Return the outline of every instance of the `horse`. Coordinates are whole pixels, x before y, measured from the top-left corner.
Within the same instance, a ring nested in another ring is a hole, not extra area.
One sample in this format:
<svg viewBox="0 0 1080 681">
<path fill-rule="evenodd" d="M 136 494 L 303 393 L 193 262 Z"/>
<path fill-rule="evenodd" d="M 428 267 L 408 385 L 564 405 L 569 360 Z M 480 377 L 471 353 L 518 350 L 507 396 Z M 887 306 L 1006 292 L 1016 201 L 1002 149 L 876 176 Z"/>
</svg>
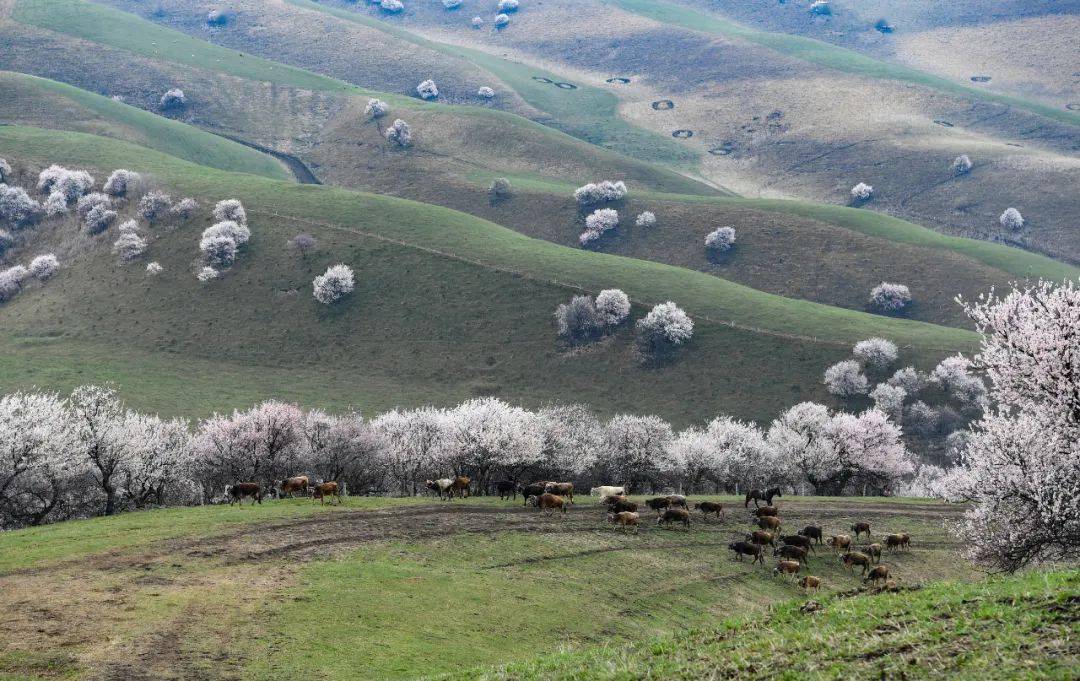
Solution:
<svg viewBox="0 0 1080 681">
<path fill-rule="evenodd" d="M 781 487 L 773 487 L 766 490 L 752 489 L 748 491 L 745 498 L 744 507 L 748 507 L 749 503 L 752 499 L 758 508 L 758 500 L 765 500 L 768 506 L 773 506 L 773 498 L 782 496 Z"/>
</svg>

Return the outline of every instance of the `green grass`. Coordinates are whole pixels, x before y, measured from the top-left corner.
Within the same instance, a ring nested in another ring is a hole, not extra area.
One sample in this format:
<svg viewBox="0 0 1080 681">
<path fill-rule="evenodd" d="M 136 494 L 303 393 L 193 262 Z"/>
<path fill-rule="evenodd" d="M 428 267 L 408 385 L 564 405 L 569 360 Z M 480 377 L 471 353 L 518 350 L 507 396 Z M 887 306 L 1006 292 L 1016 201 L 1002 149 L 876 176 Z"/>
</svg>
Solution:
<svg viewBox="0 0 1080 681">
<path fill-rule="evenodd" d="M 599 146 L 654 163 L 664 163 L 686 168 L 695 166 L 700 154 L 658 134 L 635 126 L 622 119 L 617 112 L 619 99 L 609 92 L 581 83 L 573 91 L 533 80 L 534 76 L 547 78 L 556 82 L 567 81 L 564 77 L 546 70 L 505 59 L 480 50 L 428 40 L 408 31 L 357 12 L 325 6 L 306 0 L 286 0 L 289 4 L 325 13 L 377 29 L 402 40 L 462 59 L 490 72 L 509 86 L 531 105 L 551 116 L 550 125 L 566 133 Z"/>
<path fill-rule="evenodd" d="M 789 56 L 847 73 L 920 85 L 953 95 L 997 103 L 1029 111 L 1070 125 L 1080 125 L 1080 114 L 1070 111 L 1049 106 L 1024 98 L 992 93 L 974 88 L 908 67 L 871 58 L 855 51 L 806 37 L 756 30 L 717 16 L 659 0 L 603 0 L 623 9 L 658 21 L 697 31 L 733 37 L 760 45 Z"/>
<path fill-rule="evenodd" d="M 863 678 L 1074 679 L 1080 658 L 1075 639 L 1077 618 L 1080 614 L 1080 570 L 1059 572 L 1037 572 L 970 583 L 942 582 L 914 591 L 853 596 L 844 594 L 822 599 L 823 610 L 804 614 L 801 599 L 777 607 L 766 617 L 732 618 L 719 627 L 697 629 L 623 648 L 613 646 L 552 656 L 481 675 L 473 673 L 460 678 L 516 679 L 683 679 L 751 677 L 793 679 L 818 678 Z"/>
<path fill-rule="evenodd" d="M 18 73 L 0 71 L 0 93 L 14 101 L 17 95 L 47 100 L 59 109 L 65 107 L 56 99 L 65 100 L 118 128 L 110 131 L 118 137 L 197 164 L 234 172 L 250 173 L 280 180 L 289 180 L 292 176 L 282 164 L 269 156 L 240 144 L 200 130 L 192 126 L 152 114 L 132 106 L 63 83 Z"/>
</svg>

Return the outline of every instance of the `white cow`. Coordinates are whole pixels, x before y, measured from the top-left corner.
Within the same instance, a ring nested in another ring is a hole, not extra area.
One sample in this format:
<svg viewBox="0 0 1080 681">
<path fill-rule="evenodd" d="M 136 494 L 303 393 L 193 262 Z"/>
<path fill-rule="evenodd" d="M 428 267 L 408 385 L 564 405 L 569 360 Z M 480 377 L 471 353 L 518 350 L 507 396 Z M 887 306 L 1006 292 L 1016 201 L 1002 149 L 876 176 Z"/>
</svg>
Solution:
<svg viewBox="0 0 1080 681">
<path fill-rule="evenodd" d="M 617 496 L 626 494 L 626 486 L 598 486 L 590 489 L 590 496 L 598 496 L 602 499 L 609 496 Z"/>
</svg>

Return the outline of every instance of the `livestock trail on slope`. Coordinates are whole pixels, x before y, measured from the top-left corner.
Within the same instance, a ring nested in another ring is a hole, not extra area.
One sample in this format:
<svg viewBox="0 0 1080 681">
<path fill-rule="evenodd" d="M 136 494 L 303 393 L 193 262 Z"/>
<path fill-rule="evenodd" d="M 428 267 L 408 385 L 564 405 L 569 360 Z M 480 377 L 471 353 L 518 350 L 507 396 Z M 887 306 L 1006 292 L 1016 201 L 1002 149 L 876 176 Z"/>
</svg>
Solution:
<svg viewBox="0 0 1080 681">
<path fill-rule="evenodd" d="M 564 513 L 546 513 L 515 500 L 476 498 L 451 500 L 347 498 L 342 506 L 322 506 L 305 499 L 136 513 L 6 533 L 0 541 L 0 604 L 7 616 L 0 626 L 0 678 L 277 678 L 298 662 L 329 677 L 408 678 L 514 662 L 563 646 L 635 641 L 754 612 L 803 595 L 795 581 L 773 575 L 776 560 L 769 550 L 764 567 L 736 561 L 726 546 L 756 528 L 741 498 L 707 497 L 726 506 L 725 520 L 693 514 L 690 528 L 661 529 L 646 507 L 638 534 L 613 529 L 602 506 L 584 495 Z M 959 517 L 963 508 L 923 500 L 797 497 L 777 499 L 786 529 L 820 524 L 826 535 L 845 533 L 856 522 L 870 522 L 876 542 L 892 531 L 912 534 L 911 551 L 886 552 L 884 559 L 902 585 L 975 576 L 944 524 Z M 850 573 L 826 546 L 810 557 L 807 570 L 823 579 L 822 593 L 864 588 L 858 572 Z"/>
</svg>

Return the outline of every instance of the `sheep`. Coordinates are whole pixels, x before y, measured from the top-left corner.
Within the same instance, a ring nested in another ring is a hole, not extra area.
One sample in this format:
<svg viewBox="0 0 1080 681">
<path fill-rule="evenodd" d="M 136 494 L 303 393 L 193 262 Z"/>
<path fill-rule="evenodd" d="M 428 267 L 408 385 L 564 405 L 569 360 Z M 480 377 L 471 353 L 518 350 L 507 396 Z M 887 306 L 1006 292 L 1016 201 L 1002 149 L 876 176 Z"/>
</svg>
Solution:
<svg viewBox="0 0 1080 681">
<path fill-rule="evenodd" d="M 781 522 L 778 517 L 770 516 L 766 516 L 759 518 L 757 523 L 758 527 L 764 530 L 779 530 L 781 527 Z"/>
<path fill-rule="evenodd" d="M 864 579 L 865 582 L 872 582 L 876 585 L 877 581 L 887 582 L 889 578 L 889 568 L 884 565 L 879 565 L 870 570 Z"/>
<path fill-rule="evenodd" d="M 871 558 L 865 554 L 858 552 L 849 552 L 841 555 L 841 561 L 848 569 L 853 571 L 854 565 L 860 565 L 862 568 L 862 574 L 865 575 L 870 568 L 871 564 Z"/>
<path fill-rule="evenodd" d="M 590 489 L 590 496 L 596 496 L 602 499 L 611 496 L 621 496 L 626 494 L 626 486 L 620 486 L 606 485 L 604 486 L 598 486 Z"/>
<path fill-rule="evenodd" d="M 851 538 L 846 535 L 833 535 L 830 540 L 829 545 L 838 552 L 850 548 L 851 542 Z"/>
<path fill-rule="evenodd" d="M 673 508 L 665 511 L 657 520 L 657 525 L 668 524 L 675 522 L 681 522 L 685 528 L 689 529 L 690 523 L 690 515 L 687 509 L 683 508 Z"/>
<path fill-rule="evenodd" d="M 811 589 L 815 590 L 819 590 L 822 583 L 821 578 L 815 576 L 805 575 L 799 582 L 800 587 L 807 591 Z"/>
<path fill-rule="evenodd" d="M 609 514 L 609 521 L 616 527 L 623 528 L 634 527 L 635 533 L 638 532 L 640 515 L 638 513 L 629 511 L 623 511 Z"/>
<path fill-rule="evenodd" d="M 744 541 L 737 541 L 729 544 L 728 548 L 735 552 L 737 560 L 742 561 L 742 555 L 749 555 L 753 557 L 751 563 L 758 562 L 764 565 L 762 546 Z"/>
<path fill-rule="evenodd" d="M 717 518 L 723 520 L 724 518 L 724 511 L 723 504 L 718 502 L 713 502 L 705 501 L 694 504 L 694 509 L 702 512 L 706 518 L 709 514 L 715 514 Z"/>
<path fill-rule="evenodd" d="M 803 562 L 808 562 L 808 550 L 802 547 L 787 544 L 774 548 L 774 556 L 780 556 L 783 558 L 794 559 Z"/>
<path fill-rule="evenodd" d="M 870 523 L 864 522 L 857 522 L 852 525 L 850 529 L 855 534 L 855 538 L 857 541 L 861 533 L 865 533 L 869 537 L 871 536 Z"/>
<path fill-rule="evenodd" d="M 775 547 L 775 539 L 773 533 L 758 530 L 746 535 L 747 540 L 755 544 L 762 545 L 767 544 Z"/>
<path fill-rule="evenodd" d="M 752 515 L 757 518 L 768 516 L 778 516 L 779 509 L 774 506 L 764 506 L 756 508 Z"/>
<path fill-rule="evenodd" d="M 880 563 L 882 551 L 882 545 L 878 543 L 872 543 L 861 550 L 875 560 L 875 562 Z"/>
<path fill-rule="evenodd" d="M 813 547 L 813 542 L 807 537 L 797 534 L 795 535 L 788 535 L 780 537 L 781 540 L 784 544 L 798 546 L 810 551 L 817 552 Z"/>
<path fill-rule="evenodd" d="M 791 575 L 793 578 L 801 569 L 801 564 L 799 561 L 791 560 L 780 560 L 774 570 L 774 574 Z"/>
<path fill-rule="evenodd" d="M 822 542 L 823 531 L 821 527 L 815 526 L 808 526 L 800 530 L 796 533 L 811 539 L 816 539 L 816 543 L 820 545 Z"/>
</svg>

